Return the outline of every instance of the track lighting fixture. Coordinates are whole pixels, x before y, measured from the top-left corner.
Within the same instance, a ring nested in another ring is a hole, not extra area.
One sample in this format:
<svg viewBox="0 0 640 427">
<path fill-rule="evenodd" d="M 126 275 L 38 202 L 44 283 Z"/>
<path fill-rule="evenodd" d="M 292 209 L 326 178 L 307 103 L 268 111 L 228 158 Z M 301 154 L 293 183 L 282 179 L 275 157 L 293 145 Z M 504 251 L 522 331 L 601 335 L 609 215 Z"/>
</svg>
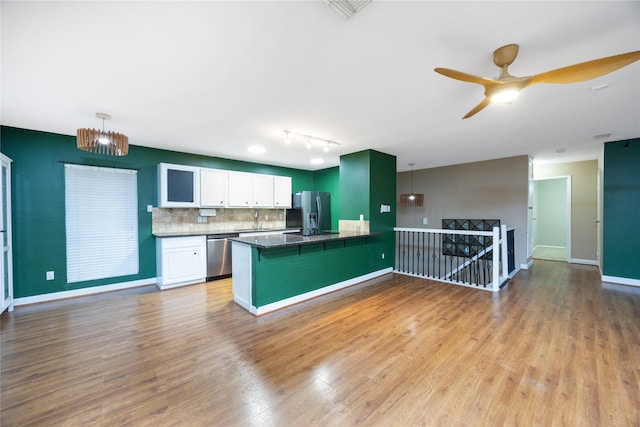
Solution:
<svg viewBox="0 0 640 427">
<path fill-rule="evenodd" d="M 336 141 L 317 137 L 311 135 L 300 133 L 295 132 L 288 130 L 284 130 L 285 138 L 284 140 L 285 144 L 291 144 L 292 140 L 291 136 L 296 136 L 303 140 L 307 149 L 311 149 L 314 141 L 317 141 L 324 144 L 323 152 L 329 152 L 331 145 L 337 145 L 335 146 L 342 145 Z"/>
</svg>

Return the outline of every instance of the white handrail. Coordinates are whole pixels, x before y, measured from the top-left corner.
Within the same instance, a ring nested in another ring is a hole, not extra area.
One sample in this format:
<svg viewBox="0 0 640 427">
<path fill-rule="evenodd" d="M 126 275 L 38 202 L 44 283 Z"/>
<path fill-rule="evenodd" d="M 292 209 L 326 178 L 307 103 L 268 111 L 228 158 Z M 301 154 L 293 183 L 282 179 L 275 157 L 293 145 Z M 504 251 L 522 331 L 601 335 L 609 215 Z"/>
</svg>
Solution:
<svg viewBox="0 0 640 427">
<path fill-rule="evenodd" d="M 416 228 L 394 227 L 394 231 L 422 232 L 428 232 L 440 234 L 449 234 L 470 235 L 489 236 L 493 236 L 493 231 L 484 231 L 466 230 L 444 229 L 438 229 Z"/>
</svg>

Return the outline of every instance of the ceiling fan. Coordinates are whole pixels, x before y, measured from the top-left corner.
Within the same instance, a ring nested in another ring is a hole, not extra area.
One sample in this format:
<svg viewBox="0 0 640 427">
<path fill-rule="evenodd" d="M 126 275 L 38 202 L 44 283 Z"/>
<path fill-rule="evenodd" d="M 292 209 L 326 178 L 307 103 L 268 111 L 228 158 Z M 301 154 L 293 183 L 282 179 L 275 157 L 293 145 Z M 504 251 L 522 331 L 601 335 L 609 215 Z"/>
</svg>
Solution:
<svg viewBox="0 0 640 427">
<path fill-rule="evenodd" d="M 462 81 L 480 84 L 485 88 L 485 98 L 462 118 L 469 118 L 483 109 L 490 103 L 505 103 L 510 102 L 517 97 L 520 91 L 525 88 L 540 83 L 551 83 L 558 84 L 579 82 L 589 80 L 612 72 L 636 61 L 640 60 L 640 51 L 636 51 L 593 60 L 564 67 L 531 76 L 521 77 L 512 76 L 508 72 L 508 67 L 516 58 L 519 48 L 518 44 L 508 44 L 495 50 L 493 58 L 495 64 L 502 69 L 501 75 L 497 80 L 476 76 L 446 68 L 435 68 L 434 71 L 451 78 Z"/>
</svg>

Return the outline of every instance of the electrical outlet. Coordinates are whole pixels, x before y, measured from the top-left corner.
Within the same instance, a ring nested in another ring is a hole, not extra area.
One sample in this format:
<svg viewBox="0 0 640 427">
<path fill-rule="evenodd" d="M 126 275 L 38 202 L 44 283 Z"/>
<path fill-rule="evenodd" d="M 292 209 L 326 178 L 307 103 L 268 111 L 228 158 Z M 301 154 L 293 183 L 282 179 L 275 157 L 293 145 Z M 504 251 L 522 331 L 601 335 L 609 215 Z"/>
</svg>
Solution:
<svg viewBox="0 0 640 427">
<path fill-rule="evenodd" d="M 54 280 L 55 276 L 54 271 L 47 271 L 46 274 L 46 280 Z"/>
<path fill-rule="evenodd" d="M 381 259 L 384 259 L 385 257 L 385 253 L 382 253 L 381 255 Z"/>
<path fill-rule="evenodd" d="M 423 225 L 428 225 L 428 219 L 427 217 L 423 217 Z"/>
<path fill-rule="evenodd" d="M 151 205 L 147 205 L 147 212 L 152 213 L 153 209 L 153 206 Z"/>
</svg>

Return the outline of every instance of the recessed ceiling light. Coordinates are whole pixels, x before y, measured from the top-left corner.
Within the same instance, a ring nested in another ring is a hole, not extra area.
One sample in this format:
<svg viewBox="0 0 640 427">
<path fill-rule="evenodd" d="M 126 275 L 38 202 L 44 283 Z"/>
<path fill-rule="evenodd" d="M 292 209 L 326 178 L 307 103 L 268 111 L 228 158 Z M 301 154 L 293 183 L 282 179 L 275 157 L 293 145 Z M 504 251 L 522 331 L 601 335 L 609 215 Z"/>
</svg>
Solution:
<svg viewBox="0 0 640 427">
<path fill-rule="evenodd" d="M 314 158 L 310 160 L 311 165 L 312 164 L 323 164 L 324 162 L 324 160 L 320 158 Z"/>
<path fill-rule="evenodd" d="M 264 147 L 255 145 L 248 147 L 248 151 L 254 154 L 262 154 L 266 151 Z"/>
<path fill-rule="evenodd" d="M 591 87 L 591 91 L 596 91 L 608 88 L 609 84 L 607 83 L 603 83 L 605 84 L 602 84 Z"/>
</svg>

